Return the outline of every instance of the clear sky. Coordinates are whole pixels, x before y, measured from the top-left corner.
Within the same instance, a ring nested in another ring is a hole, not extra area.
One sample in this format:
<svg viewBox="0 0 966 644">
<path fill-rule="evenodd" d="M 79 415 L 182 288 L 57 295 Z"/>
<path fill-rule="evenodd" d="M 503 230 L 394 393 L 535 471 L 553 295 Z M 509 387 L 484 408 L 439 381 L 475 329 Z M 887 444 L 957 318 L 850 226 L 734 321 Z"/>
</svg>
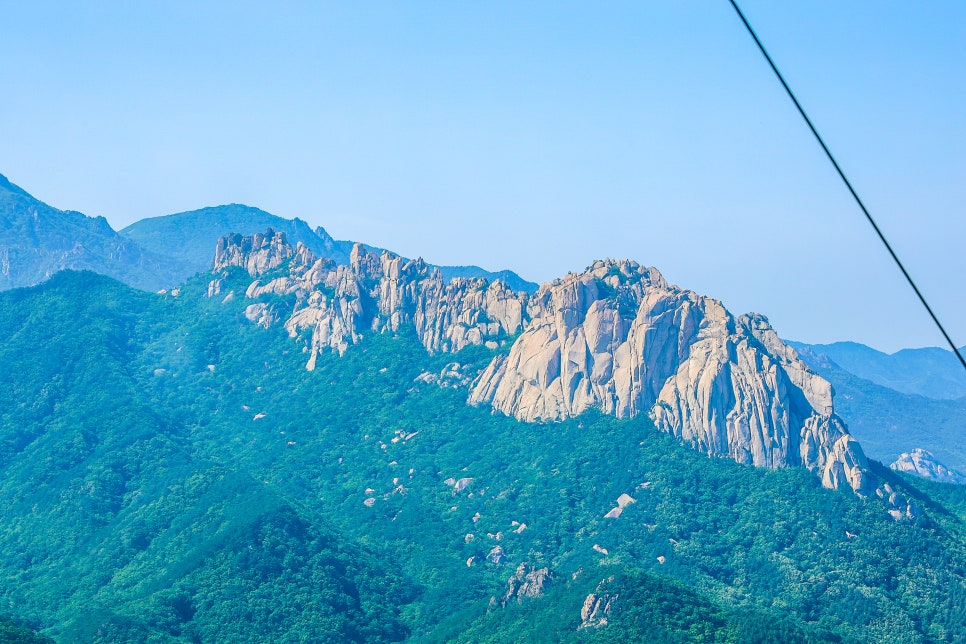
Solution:
<svg viewBox="0 0 966 644">
<path fill-rule="evenodd" d="M 138 219 L 236 201 L 325 227 L 335 238 L 363 241 L 437 263 L 509 268 L 536 282 L 581 270 L 597 257 L 631 258 L 659 268 L 671 282 L 720 299 L 734 312 L 764 312 L 783 337 L 812 342 L 856 340 L 887 351 L 943 343 L 806 129 L 725 0 L 598 2 L 29 2 L 0 0 L 0 172 L 51 206 L 104 216 L 118 229 Z M 966 122 L 966 2 L 831 1 L 783 2 L 744 0 L 741 5 L 909 269 L 959 344 L 966 344 Z"/>
</svg>

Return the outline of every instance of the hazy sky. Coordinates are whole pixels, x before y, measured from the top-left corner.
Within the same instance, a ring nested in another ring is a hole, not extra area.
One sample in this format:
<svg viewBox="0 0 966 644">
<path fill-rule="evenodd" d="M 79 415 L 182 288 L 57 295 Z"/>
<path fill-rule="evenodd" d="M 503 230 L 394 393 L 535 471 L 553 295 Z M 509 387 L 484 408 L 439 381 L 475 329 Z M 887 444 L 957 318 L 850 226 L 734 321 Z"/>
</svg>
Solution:
<svg viewBox="0 0 966 644">
<path fill-rule="evenodd" d="M 51 206 L 105 216 L 116 229 L 143 218 L 233 201 L 324 226 L 335 238 L 359 240 L 438 263 L 510 268 L 537 282 L 582 269 L 599 257 L 629 257 L 659 268 L 671 282 L 719 298 L 734 312 L 764 312 L 783 337 L 813 342 L 854 339 L 888 351 L 943 342 L 805 128 L 726 0 L 645 2 L 341 2 L 16 2 L 0 1 L 0 172 Z M 966 118 L 966 2 L 829 1 L 783 2 L 745 0 L 740 4 L 955 340 L 966 345 Z"/>
</svg>

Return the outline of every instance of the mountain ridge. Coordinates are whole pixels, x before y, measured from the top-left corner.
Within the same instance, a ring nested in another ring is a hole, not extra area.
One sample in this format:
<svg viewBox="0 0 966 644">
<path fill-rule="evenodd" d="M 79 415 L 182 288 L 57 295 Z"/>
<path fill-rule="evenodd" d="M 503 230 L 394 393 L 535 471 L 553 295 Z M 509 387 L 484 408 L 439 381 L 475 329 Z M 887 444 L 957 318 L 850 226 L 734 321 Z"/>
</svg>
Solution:
<svg viewBox="0 0 966 644">
<path fill-rule="evenodd" d="M 0 239 L 0 290 L 36 284 L 65 268 L 88 269 L 149 289 L 159 288 L 168 281 L 169 268 L 163 258 L 152 254 L 117 234 L 103 217 L 90 217 L 76 211 L 60 210 L 46 204 L 0 175 L 0 229 L 4 233 Z"/>
<path fill-rule="evenodd" d="M 220 239 L 208 296 L 228 299 L 241 293 L 222 294 L 229 268 L 243 267 L 252 280 L 245 290 L 247 319 L 264 327 L 281 324 L 309 355 L 305 369 L 314 370 L 319 354 L 329 349 L 342 355 L 367 332 L 396 332 L 411 323 L 428 352 L 456 352 L 468 346 L 505 347 L 471 384 L 468 400 L 525 421 L 560 420 L 595 406 L 617 417 L 649 414 L 661 429 L 712 454 L 754 465 L 772 467 L 802 465 L 817 472 L 825 487 L 845 486 L 862 495 L 888 496 L 894 518 L 911 517 L 917 510 L 900 498 L 881 492 L 859 445 L 833 411 L 831 386 L 799 360 L 793 348 L 785 346 L 761 315 L 732 317 L 719 302 L 668 285 L 658 271 L 627 261 L 598 261 L 581 274 L 572 274 L 544 285 L 533 296 L 484 280 L 456 280 L 444 285 L 440 273 L 419 260 L 408 261 L 385 250 L 380 256 L 356 244 L 345 267 L 315 256 L 301 242 L 293 248 L 282 233 L 270 231 L 252 236 L 235 235 Z M 286 298 L 274 303 L 264 297 Z"/>
<path fill-rule="evenodd" d="M 939 347 L 930 347 L 915 349 L 903 349 L 890 354 L 882 352 L 857 342 L 847 341 L 825 344 L 810 344 L 788 340 L 789 345 L 801 350 L 806 350 L 816 355 L 825 355 L 843 369 L 861 378 L 902 393 L 919 395 L 934 399 L 949 400 L 966 397 L 966 376 L 959 362 L 950 350 Z"/>
<path fill-rule="evenodd" d="M 0 241 L 0 290 L 36 284 L 62 269 L 90 270 L 111 276 L 133 287 L 151 291 L 175 288 L 191 276 L 210 270 L 213 250 L 219 237 L 234 232 L 253 234 L 268 227 L 287 232 L 292 241 L 301 241 L 317 255 L 329 257 L 338 263 L 348 263 L 348 252 L 356 242 L 334 240 L 320 225 L 313 229 L 300 218 L 287 219 L 245 204 L 228 204 L 143 219 L 115 232 L 104 217 L 90 217 L 74 211 L 62 211 L 45 204 L 0 174 L 0 231 L 5 241 Z M 446 278 L 463 277 L 501 278 L 519 290 L 535 290 L 537 286 L 509 270 L 493 272 L 474 266 L 439 266 Z"/>
</svg>

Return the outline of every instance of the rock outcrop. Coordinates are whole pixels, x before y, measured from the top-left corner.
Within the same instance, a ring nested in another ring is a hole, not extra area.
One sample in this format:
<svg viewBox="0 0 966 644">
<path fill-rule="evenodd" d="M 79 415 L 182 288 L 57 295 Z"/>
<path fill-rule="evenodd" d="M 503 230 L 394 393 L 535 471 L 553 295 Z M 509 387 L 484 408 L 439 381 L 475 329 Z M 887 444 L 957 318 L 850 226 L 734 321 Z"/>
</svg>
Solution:
<svg viewBox="0 0 966 644">
<path fill-rule="evenodd" d="M 538 569 L 527 563 L 520 563 L 514 574 L 507 582 L 507 590 L 502 599 L 502 605 L 505 605 L 514 598 L 519 604 L 526 598 L 542 597 L 545 587 L 552 577 L 548 568 L 544 567 Z"/>
<path fill-rule="evenodd" d="M 759 467 L 803 466 L 815 472 L 827 488 L 847 487 L 866 496 L 876 487 L 863 452 L 834 412 L 831 385 L 808 368 L 760 315 L 734 316 L 718 301 L 669 284 L 657 270 L 629 261 L 597 261 L 584 272 L 546 283 L 533 296 L 484 279 L 457 278 L 445 283 L 439 271 L 420 260 L 406 260 L 385 250 L 379 256 L 357 243 L 351 251 L 348 266 L 317 258 L 301 243 L 293 250 L 282 234 L 269 230 L 263 235 L 222 237 L 215 256 L 215 273 L 233 266 L 243 266 L 255 280 L 245 292 L 250 299 L 266 295 L 295 296 L 287 311 L 274 311 L 270 305 L 249 310 L 249 318 L 262 325 L 281 319 L 290 336 L 303 342 L 309 357 L 305 368 L 313 370 L 320 351 L 334 350 L 342 354 L 366 332 L 398 332 L 410 326 L 429 352 L 454 352 L 473 344 L 497 348 L 517 335 L 507 353 L 496 356 L 470 387 L 468 401 L 526 421 L 553 421 L 575 416 L 593 407 L 622 419 L 648 413 L 657 427 L 708 453 Z M 221 291 L 216 278 L 208 292 Z"/>
<path fill-rule="evenodd" d="M 529 322 L 506 356 L 495 358 L 475 384 L 469 399 L 472 404 L 488 404 L 498 411 L 525 421 L 557 420 L 577 415 L 593 406 L 621 418 L 648 413 L 658 428 L 693 444 L 697 449 L 755 466 L 771 468 L 802 465 L 817 472 L 827 487 L 847 486 L 864 495 L 871 491 L 865 455 L 833 411 L 831 386 L 799 360 L 794 350 L 784 344 L 761 315 L 732 316 L 720 302 L 668 284 L 657 270 L 628 261 L 599 261 L 582 274 L 572 274 L 541 287 L 529 303 Z"/>
<path fill-rule="evenodd" d="M 264 234 L 260 233 L 250 236 L 243 236 L 239 234 L 233 234 L 219 239 L 216 248 L 213 266 L 215 271 L 223 270 L 231 266 L 239 266 L 245 268 L 251 276 L 255 277 L 277 267 L 294 255 L 293 250 L 286 240 L 285 234 L 269 228 Z"/>
<path fill-rule="evenodd" d="M 528 294 L 513 291 L 502 283 L 473 278 L 456 278 L 445 284 L 438 269 L 432 268 L 421 259 L 407 261 L 385 250 L 378 256 L 357 243 L 351 251 L 348 265 L 337 265 L 329 259 L 318 259 L 301 243 L 293 250 L 282 234 L 269 230 L 264 234 L 248 236 L 233 235 L 219 239 L 214 262 L 215 273 L 232 266 L 241 266 L 257 278 L 289 261 L 288 274 L 254 281 L 247 291 L 248 297 L 256 297 L 264 293 L 295 294 L 298 301 L 284 323 L 292 338 L 308 334 L 311 357 L 307 366 L 311 369 L 319 352 L 329 349 L 344 353 L 348 346 L 358 342 L 364 332 L 398 332 L 405 326 L 413 325 L 422 342 L 430 352 L 457 351 L 467 346 L 495 342 L 521 330 L 523 324 Z"/>
<path fill-rule="evenodd" d="M 966 476 L 945 466 L 931 452 L 917 447 L 910 452 L 901 454 L 896 461 L 891 464 L 890 468 L 896 471 L 910 473 L 924 478 L 941 482 L 959 484 L 966 484 Z"/>
<path fill-rule="evenodd" d="M 606 625 L 614 603 L 619 597 L 619 593 L 607 591 L 607 585 L 614 580 L 614 576 L 600 581 L 593 593 L 588 594 L 582 606 L 580 615 L 581 621 L 578 630 L 589 628 L 599 628 Z"/>
</svg>

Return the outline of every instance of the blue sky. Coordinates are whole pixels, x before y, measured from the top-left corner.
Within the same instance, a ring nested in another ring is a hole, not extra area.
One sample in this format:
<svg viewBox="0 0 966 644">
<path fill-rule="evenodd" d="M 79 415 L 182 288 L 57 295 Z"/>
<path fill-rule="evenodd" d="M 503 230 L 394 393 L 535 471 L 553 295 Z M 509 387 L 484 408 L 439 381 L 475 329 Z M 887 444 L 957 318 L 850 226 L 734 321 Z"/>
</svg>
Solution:
<svg viewBox="0 0 966 644">
<path fill-rule="evenodd" d="M 582 269 L 599 257 L 628 257 L 659 268 L 671 282 L 720 299 L 735 312 L 764 312 L 783 337 L 813 342 L 853 339 L 886 350 L 943 343 L 808 133 L 726 1 L 682 2 L 375 3 L 1 2 L 0 49 L 0 172 L 52 206 L 105 216 L 116 229 L 144 217 L 237 201 L 323 226 L 336 238 L 359 240 L 438 263 L 510 268 L 537 282 Z M 966 217 L 966 124 L 966 3 L 873 1 L 786 3 L 744 0 L 742 7 L 955 340 L 966 345 Z"/>
</svg>

